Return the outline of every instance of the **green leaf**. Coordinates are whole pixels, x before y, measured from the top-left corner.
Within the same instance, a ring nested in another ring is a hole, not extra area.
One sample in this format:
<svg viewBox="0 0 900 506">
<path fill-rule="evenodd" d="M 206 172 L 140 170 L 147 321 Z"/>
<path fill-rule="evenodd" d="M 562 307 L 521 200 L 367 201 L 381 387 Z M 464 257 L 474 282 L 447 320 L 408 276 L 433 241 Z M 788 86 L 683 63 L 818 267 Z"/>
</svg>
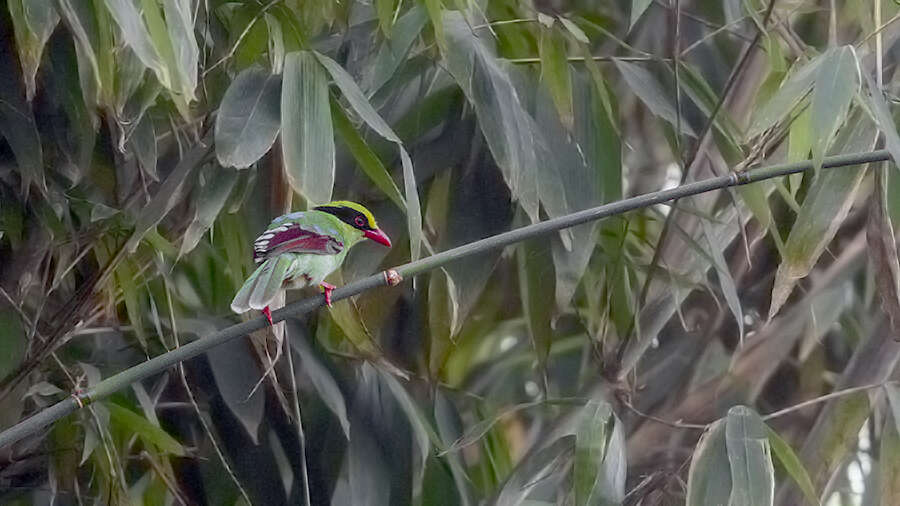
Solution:
<svg viewBox="0 0 900 506">
<path fill-rule="evenodd" d="M 701 219 L 705 237 L 709 246 L 709 250 L 710 255 L 713 260 L 713 266 L 716 270 L 718 280 L 727 304 L 735 319 L 739 332 L 740 341 L 743 342 L 744 333 L 743 318 L 743 313 L 736 286 L 723 253 L 727 247 L 727 244 L 714 244 L 715 237 L 708 220 Z"/>
<path fill-rule="evenodd" d="M 419 36 L 424 25 L 427 20 L 427 13 L 421 6 L 415 5 L 399 18 L 393 27 L 390 39 L 383 41 L 373 62 L 364 69 L 364 76 L 361 82 L 361 86 L 370 97 L 377 92 L 390 80 L 402 63 L 406 61 L 410 49 Z"/>
<path fill-rule="evenodd" d="M 143 321 L 142 317 L 143 311 L 142 305 L 139 296 L 135 269 L 131 261 L 125 258 L 118 266 L 115 271 L 116 279 L 122 291 L 127 315 L 128 319 L 143 350 L 147 351 L 148 347 L 146 334 L 143 327 Z"/>
<path fill-rule="evenodd" d="M 774 469 L 771 457 L 767 428 L 759 415 L 746 406 L 737 406 L 729 409 L 726 421 L 726 444 L 731 473 L 732 489 L 728 506 L 762 506 L 774 504 Z"/>
<path fill-rule="evenodd" d="M 26 334 L 18 315 L 10 308 L 4 304 L 4 309 L 0 310 L 0 377 L 5 377 L 16 368 L 25 356 L 26 344 Z"/>
<path fill-rule="evenodd" d="M 104 0 L 107 9 L 120 29 L 120 33 L 126 44 L 133 50 L 135 54 L 146 67 L 152 70 L 162 84 L 168 88 L 172 89 L 172 79 L 169 72 L 155 46 L 150 33 L 142 18 L 141 13 L 133 0 Z M 142 6 L 147 9 L 149 0 L 142 0 Z M 158 8 L 154 3 L 151 10 L 157 10 L 158 16 Z"/>
<path fill-rule="evenodd" d="M 675 109 L 659 81 L 647 70 L 635 64 L 615 59 L 615 64 L 621 73 L 628 86 L 653 114 L 675 126 L 678 119 Z M 696 132 L 681 117 L 681 131 L 696 138 Z"/>
<path fill-rule="evenodd" d="M 590 400 L 580 412 L 575 433 L 574 488 L 575 506 L 586 506 L 598 504 L 620 504 L 624 496 L 624 474 L 622 472 L 621 489 L 609 479 L 606 463 L 617 460 L 611 454 L 607 460 L 612 428 L 617 422 L 608 403 Z M 619 452 L 624 449 L 620 445 Z"/>
<path fill-rule="evenodd" d="M 555 284 L 555 276 L 550 245 L 545 239 L 534 239 L 520 243 L 518 249 L 518 266 L 520 295 L 529 331 L 540 369 L 542 374 L 546 374 L 547 359 L 553 336 L 551 325 L 553 313 L 553 305 L 547 303 L 546 293 L 554 293 L 553 288 Z"/>
<path fill-rule="evenodd" d="M 31 185 L 34 184 L 43 192 L 46 188 L 44 173 L 44 159 L 41 141 L 31 106 L 26 100 L 23 84 L 17 80 L 19 74 L 12 54 L 5 52 L 0 55 L 0 133 L 6 140 L 14 156 L 20 176 L 22 192 L 27 197 Z"/>
<path fill-rule="evenodd" d="M 157 74 L 161 84 L 172 92 L 170 97 L 178 108 L 186 120 L 190 118 L 189 113 L 186 109 L 185 100 L 190 101 L 193 97 L 193 89 L 185 86 L 181 79 L 182 71 L 179 66 L 169 34 L 170 28 L 164 19 L 157 0 L 141 0 L 142 9 L 148 32 L 157 55 L 159 55 L 164 71 L 164 75 Z M 184 72 L 190 72 L 191 69 L 185 69 Z"/>
<path fill-rule="evenodd" d="M 822 161 L 834 135 L 845 120 L 851 102 L 859 86 L 859 73 L 858 64 L 853 46 L 849 45 L 831 49 L 825 55 L 817 74 L 810 105 L 811 111 L 810 124 L 817 126 L 812 130 L 813 136 L 811 149 L 814 165 L 817 169 L 821 167 Z"/>
<path fill-rule="evenodd" d="M 805 467 L 803 465 L 799 458 L 787 442 L 782 439 L 779 434 L 766 425 L 769 444 L 773 454 L 777 458 L 781 465 L 788 474 L 801 489 L 809 503 L 815 505 L 819 504 L 812 482 Z"/>
<path fill-rule="evenodd" d="M 652 2 L 652 0 L 632 0 L 629 27 L 629 31 L 632 29 L 643 14 Z"/>
<path fill-rule="evenodd" d="M 58 5 L 61 16 L 65 19 L 66 25 L 72 33 L 75 43 L 81 89 L 85 103 L 92 107 L 99 99 L 99 93 L 103 87 L 103 81 L 98 58 L 93 43 L 96 36 L 95 16 L 89 2 L 73 0 L 58 0 Z"/>
<path fill-rule="evenodd" d="M 211 137 L 207 136 L 189 151 L 184 156 L 172 170 L 166 180 L 161 184 L 153 197 L 137 215 L 134 229 L 125 246 L 128 252 L 134 253 L 143 237 L 162 220 L 175 205 L 180 202 L 185 182 L 202 162 L 212 148 Z"/>
<path fill-rule="evenodd" d="M 391 38 L 395 7 L 395 0 L 374 0 L 375 6 L 380 28 L 384 35 L 389 39 Z"/>
<path fill-rule="evenodd" d="M 729 457 L 726 447 L 726 419 L 720 419 L 712 424 L 703 435 L 695 448 L 689 469 L 685 505 L 690 506 L 729 505 L 732 487 L 732 479 L 730 469 Z"/>
<path fill-rule="evenodd" d="M 571 436 L 565 436 L 545 445 L 539 450 L 529 454 L 518 464 L 501 488 L 496 498 L 491 504 L 495 506 L 517 506 L 521 504 L 535 487 L 551 476 L 564 470 L 571 459 L 575 438 Z"/>
<path fill-rule="evenodd" d="M 201 185 L 199 195 L 196 201 L 196 207 L 194 217 L 187 229 L 180 249 L 179 256 L 183 256 L 194 249 L 204 234 L 211 226 L 223 208 L 238 178 L 238 172 L 232 169 L 214 166 L 205 174 L 206 180 Z"/>
<path fill-rule="evenodd" d="M 331 105 L 332 118 L 335 130 L 339 133 L 351 154 L 363 171 L 376 186 L 402 210 L 406 212 L 406 204 L 395 182 L 379 157 L 357 131 L 352 124 L 341 106 L 333 99 Z"/>
<path fill-rule="evenodd" d="M 129 138 L 129 144 L 133 151 L 135 156 L 146 174 L 154 181 L 158 181 L 157 163 L 158 161 L 157 140 L 154 125 L 152 119 L 149 114 L 144 114 L 135 126 Z"/>
<path fill-rule="evenodd" d="M 31 102 L 35 93 L 35 76 L 41 62 L 41 57 L 46 43 L 60 19 L 52 0 L 9 0 L 8 7 L 12 19 L 16 44 L 25 85 L 27 102 Z"/>
<path fill-rule="evenodd" d="M 539 135 L 536 131 L 537 126 L 525 109 L 507 70 L 481 38 L 477 37 L 461 13 L 456 11 L 443 13 L 448 44 L 454 49 L 443 53 L 448 70 L 474 107 L 480 128 L 511 192 L 512 199 L 518 202 L 533 223 L 539 220 L 540 197 L 537 173 L 538 163 L 535 147 Z"/>
<path fill-rule="evenodd" d="M 259 428 L 263 419 L 265 404 L 264 386 L 251 393 L 263 374 L 260 365 L 254 358 L 251 347 L 246 339 L 239 339 L 211 348 L 206 355 L 218 393 L 225 404 L 238 420 L 254 444 L 259 444 Z M 198 337 L 202 338 L 215 332 L 220 326 L 206 320 L 194 320 L 198 327 Z"/>
<path fill-rule="evenodd" d="M 776 93 L 765 103 L 756 109 L 749 129 L 746 134 L 746 138 L 752 138 L 773 126 L 786 117 L 809 91 L 816 79 L 824 59 L 824 54 L 802 65 L 786 79 Z"/>
<path fill-rule="evenodd" d="M 788 298 L 797 280 L 806 276 L 813 267 L 842 224 L 855 199 L 856 192 L 866 172 L 866 166 L 860 166 L 822 172 L 815 180 L 808 192 L 785 244 L 785 253 L 776 273 L 769 314 L 769 318 L 773 317 Z M 867 151 L 872 149 L 877 136 L 877 130 L 869 119 L 858 114 L 851 120 L 851 126 L 842 130 L 832 151 L 836 153 Z"/>
<path fill-rule="evenodd" d="M 421 211 L 415 177 L 411 160 L 401 140 L 374 108 L 359 88 L 351 76 L 335 61 L 319 53 L 314 53 L 319 62 L 326 68 L 334 81 L 357 114 L 377 133 L 386 139 L 397 144 L 399 150 L 403 173 L 407 214 L 407 221 L 410 239 L 410 255 L 412 260 L 418 259 L 423 239 L 421 224 Z"/>
<path fill-rule="evenodd" d="M 550 92 L 562 123 L 569 130 L 573 129 L 574 121 L 572 82 L 567 57 L 565 39 L 551 27 L 542 26 L 540 32 L 539 51 L 541 63 L 541 79 L 546 85 Z"/>
<path fill-rule="evenodd" d="M 889 150 L 894 161 L 892 164 L 896 167 L 899 159 L 900 161 L 900 136 L 887 103 L 885 101 L 883 92 L 877 87 L 869 73 L 863 71 L 863 76 L 865 77 L 868 103 L 873 113 L 875 122 L 885 138 L 885 147 Z"/>
<path fill-rule="evenodd" d="M 870 203 L 866 229 L 868 252 L 870 263 L 877 273 L 875 281 L 884 312 L 889 317 L 892 327 L 896 329 L 900 323 L 900 266 L 893 227 L 889 213 L 887 189 L 888 183 L 888 168 L 883 164 L 878 164 L 882 167 L 873 173 L 875 186 Z"/>
<path fill-rule="evenodd" d="M 442 0 L 424 0 L 427 12 L 431 22 L 438 47 L 441 49 L 442 53 L 445 53 L 448 49 L 446 37 L 444 31 L 444 20 L 443 15 Z"/>
<path fill-rule="evenodd" d="M 171 46 L 174 53 L 174 67 L 169 67 L 175 72 L 179 73 L 180 91 L 188 101 L 192 101 L 196 98 L 194 93 L 198 80 L 198 71 L 199 49 L 194 32 L 194 23 L 192 17 L 192 0 L 164 0 L 163 4 L 167 29 Z"/>
<path fill-rule="evenodd" d="M 322 356 L 321 352 L 312 347 L 306 329 L 297 319 L 289 318 L 286 322 L 286 328 L 290 344 L 300 362 L 300 370 L 309 379 L 320 398 L 332 413 L 337 417 L 346 438 L 350 439 L 350 424 L 344 397 L 334 377 L 324 361 L 328 356 Z"/>
<path fill-rule="evenodd" d="M 307 51 L 291 52 L 286 56 L 281 99 L 282 147 L 285 167 L 291 186 L 313 204 L 322 204 L 331 200 L 335 174 L 335 153 L 333 129 L 330 110 L 327 79 L 326 75 L 313 53 Z"/>
<path fill-rule="evenodd" d="M 164 430 L 155 426 L 145 418 L 126 408 L 114 403 L 106 403 L 105 405 L 109 410 L 111 421 L 114 421 L 141 438 L 145 443 L 153 445 L 160 451 L 179 456 L 186 456 L 187 454 L 184 447 L 175 439 Z"/>
<path fill-rule="evenodd" d="M 900 435 L 897 430 L 893 430 L 887 428 L 891 421 L 895 422 L 896 429 L 896 412 L 885 417 L 885 429 L 881 436 L 880 452 L 878 454 L 880 475 L 879 473 L 880 502 L 881 506 L 892 506 L 900 503 Z"/>
<path fill-rule="evenodd" d="M 895 428 L 898 433 L 900 433 L 900 386 L 896 383 L 886 383 L 884 386 L 885 392 L 888 402 L 890 408 L 894 418 Z"/>
<path fill-rule="evenodd" d="M 448 446 L 462 435 L 462 421 L 455 405 L 440 388 L 434 391 L 434 417 L 439 435 L 444 447 Z M 462 506 L 470 506 L 476 504 L 472 483 L 466 473 L 465 463 L 461 455 L 454 453 L 443 454 L 443 459 L 448 462 L 457 492 L 460 496 Z"/>
<path fill-rule="evenodd" d="M 281 79 L 262 68 L 254 65 L 240 72 L 229 86 L 222 99 L 215 125 L 216 154 L 220 164 L 224 167 L 245 168 L 254 163 L 271 149 L 281 127 Z"/>
</svg>

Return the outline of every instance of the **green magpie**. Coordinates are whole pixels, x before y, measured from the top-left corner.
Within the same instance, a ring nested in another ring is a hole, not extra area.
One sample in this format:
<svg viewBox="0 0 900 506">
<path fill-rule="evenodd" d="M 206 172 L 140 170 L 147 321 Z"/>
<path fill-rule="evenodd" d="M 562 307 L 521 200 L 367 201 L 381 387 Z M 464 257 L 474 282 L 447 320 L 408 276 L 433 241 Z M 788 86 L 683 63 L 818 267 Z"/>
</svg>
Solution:
<svg viewBox="0 0 900 506">
<path fill-rule="evenodd" d="M 290 213 L 274 219 L 264 232 L 255 240 L 253 258 L 259 266 L 247 279 L 232 301 L 231 308 L 235 313 L 243 313 L 252 309 L 261 310 L 272 325 L 272 320 L 269 305 L 282 289 L 320 285 L 323 289 L 327 306 L 331 306 L 331 293 L 336 287 L 324 281 L 325 277 L 338 268 L 343 262 L 350 248 L 364 239 L 369 239 L 391 248 L 391 242 L 388 236 L 379 229 L 372 213 L 360 204 L 348 201 L 334 201 L 307 211 Z"/>
</svg>

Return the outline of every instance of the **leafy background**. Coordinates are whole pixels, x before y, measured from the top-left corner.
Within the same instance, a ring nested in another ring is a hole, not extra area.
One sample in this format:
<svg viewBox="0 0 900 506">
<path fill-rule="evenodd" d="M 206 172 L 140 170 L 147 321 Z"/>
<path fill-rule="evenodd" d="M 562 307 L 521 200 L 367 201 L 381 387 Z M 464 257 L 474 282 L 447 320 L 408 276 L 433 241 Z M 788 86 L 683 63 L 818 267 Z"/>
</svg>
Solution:
<svg viewBox="0 0 900 506">
<path fill-rule="evenodd" d="M 623 0 L 609 2 L 417 1 L 9 0 L 0 17 L 0 423 L 4 428 L 101 379 L 240 320 L 227 306 L 252 267 L 250 243 L 272 217 L 337 197 L 364 202 L 395 241 L 392 251 L 361 244 L 331 281 L 339 283 L 536 221 L 746 167 L 885 148 L 900 160 L 900 138 L 895 127 L 898 6 L 893 1 Z M 892 163 L 807 173 L 652 207 L 456 262 L 394 288 L 375 290 L 265 333 L 234 341 L 111 396 L 0 452 L 0 498 L 4 504 L 675 504 L 900 504 L 900 393 L 896 373 L 900 278 L 893 224 L 900 213 L 900 180 Z M 283 334 L 286 352 L 268 375 L 269 359 Z"/>
</svg>

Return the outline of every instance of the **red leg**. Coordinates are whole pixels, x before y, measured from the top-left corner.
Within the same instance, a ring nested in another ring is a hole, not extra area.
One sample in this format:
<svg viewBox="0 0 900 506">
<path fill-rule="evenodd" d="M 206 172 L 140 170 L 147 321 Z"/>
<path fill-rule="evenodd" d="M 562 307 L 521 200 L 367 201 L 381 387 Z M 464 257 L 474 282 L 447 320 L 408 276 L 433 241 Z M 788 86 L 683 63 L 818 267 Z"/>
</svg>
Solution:
<svg viewBox="0 0 900 506">
<path fill-rule="evenodd" d="M 319 283 L 323 290 L 325 297 L 326 303 L 328 307 L 332 307 L 331 292 L 337 287 L 335 286 L 323 281 L 323 282 Z"/>
<path fill-rule="evenodd" d="M 266 317 L 267 318 L 270 325 L 270 326 L 274 326 L 270 310 L 268 306 L 264 307 L 266 308 L 263 308 L 262 312 Z"/>
</svg>

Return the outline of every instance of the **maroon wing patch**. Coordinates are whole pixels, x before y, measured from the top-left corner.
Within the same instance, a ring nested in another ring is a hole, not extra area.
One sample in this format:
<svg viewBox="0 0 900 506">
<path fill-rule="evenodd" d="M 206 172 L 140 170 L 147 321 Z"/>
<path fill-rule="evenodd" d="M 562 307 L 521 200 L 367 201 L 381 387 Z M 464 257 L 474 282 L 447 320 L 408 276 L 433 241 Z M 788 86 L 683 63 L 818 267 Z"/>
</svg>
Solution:
<svg viewBox="0 0 900 506">
<path fill-rule="evenodd" d="M 294 223 L 270 229 L 257 238 L 254 244 L 254 262 L 260 263 L 269 258 L 285 253 L 303 253 L 327 255 L 338 254 L 343 248 L 343 243 L 332 237 L 324 234 L 320 234 L 303 228 L 298 224 Z"/>
</svg>

